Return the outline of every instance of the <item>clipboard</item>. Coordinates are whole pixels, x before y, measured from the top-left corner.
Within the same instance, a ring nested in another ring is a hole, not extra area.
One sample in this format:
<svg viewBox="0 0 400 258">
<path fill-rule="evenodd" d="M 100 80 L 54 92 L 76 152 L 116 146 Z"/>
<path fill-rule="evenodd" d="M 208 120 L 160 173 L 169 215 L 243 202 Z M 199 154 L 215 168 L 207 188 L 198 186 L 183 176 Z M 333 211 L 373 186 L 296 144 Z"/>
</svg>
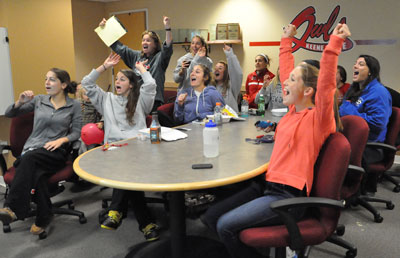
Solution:
<svg viewBox="0 0 400 258">
<path fill-rule="evenodd" d="M 124 35 L 128 32 L 127 31 L 121 22 L 114 16 L 113 16 L 107 20 L 105 26 L 103 27 L 98 27 L 94 30 L 106 45 L 109 47 Z"/>
</svg>

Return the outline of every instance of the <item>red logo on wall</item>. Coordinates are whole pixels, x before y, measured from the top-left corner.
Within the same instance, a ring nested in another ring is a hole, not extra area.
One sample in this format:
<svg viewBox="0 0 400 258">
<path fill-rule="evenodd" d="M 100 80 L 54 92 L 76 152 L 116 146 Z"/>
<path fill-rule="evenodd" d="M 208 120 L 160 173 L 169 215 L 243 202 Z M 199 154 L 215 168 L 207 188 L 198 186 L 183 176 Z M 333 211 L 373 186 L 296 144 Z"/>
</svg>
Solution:
<svg viewBox="0 0 400 258">
<path fill-rule="evenodd" d="M 295 37 L 293 41 L 294 45 L 292 52 L 294 52 L 301 48 L 311 51 L 318 52 L 323 52 L 323 50 L 328 43 L 330 37 L 337 23 L 346 23 L 346 17 L 342 17 L 339 22 L 335 22 L 339 15 L 340 7 L 338 4 L 335 8 L 330 15 L 326 23 L 322 23 L 320 24 L 316 23 L 316 12 L 314 7 L 310 6 L 301 11 L 293 20 L 291 24 L 295 25 L 298 30 L 304 23 L 307 27 L 303 35 L 299 38 Z M 342 47 L 342 51 L 346 51 L 352 49 L 354 45 L 354 43 L 351 39 L 347 38 L 344 43 Z M 322 38 L 323 43 L 310 42 L 310 39 Z"/>
</svg>

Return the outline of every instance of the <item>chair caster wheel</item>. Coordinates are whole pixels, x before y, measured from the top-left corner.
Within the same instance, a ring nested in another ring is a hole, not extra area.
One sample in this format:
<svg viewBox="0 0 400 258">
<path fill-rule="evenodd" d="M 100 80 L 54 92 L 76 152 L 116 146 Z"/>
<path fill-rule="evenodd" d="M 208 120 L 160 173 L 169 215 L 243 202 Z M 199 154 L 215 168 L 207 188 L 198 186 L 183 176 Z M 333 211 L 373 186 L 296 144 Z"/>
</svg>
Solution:
<svg viewBox="0 0 400 258">
<path fill-rule="evenodd" d="M 4 233 L 8 233 L 11 232 L 11 228 L 10 225 L 3 225 L 3 231 Z"/>
<path fill-rule="evenodd" d="M 386 208 L 390 210 L 393 210 L 395 206 L 391 201 L 390 203 L 388 203 L 386 204 Z"/>
<path fill-rule="evenodd" d="M 396 186 L 395 188 L 394 186 L 393 192 L 397 192 L 396 193 L 400 192 L 400 186 Z"/>
<path fill-rule="evenodd" d="M 88 222 L 87 221 L 86 217 L 80 217 L 79 220 L 80 224 L 84 224 Z"/>
<path fill-rule="evenodd" d="M 345 228 L 343 226 L 342 228 L 338 228 L 336 231 L 336 234 L 339 236 L 343 236 L 345 232 Z"/>
<path fill-rule="evenodd" d="M 374 221 L 377 223 L 381 223 L 383 221 L 383 217 L 378 214 L 378 216 L 377 214 L 374 218 Z"/>
<path fill-rule="evenodd" d="M 39 234 L 39 239 L 42 240 L 47 238 L 47 233 L 48 232 L 44 231 L 43 232 Z"/>
<path fill-rule="evenodd" d="M 353 258 L 357 256 L 357 250 L 353 251 L 347 251 L 346 254 L 346 258 Z"/>
<path fill-rule="evenodd" d="M 75 210 L 75 205 L 73 204 L 68 204 L 68 209 L 73 210 Z"/>
</svg>

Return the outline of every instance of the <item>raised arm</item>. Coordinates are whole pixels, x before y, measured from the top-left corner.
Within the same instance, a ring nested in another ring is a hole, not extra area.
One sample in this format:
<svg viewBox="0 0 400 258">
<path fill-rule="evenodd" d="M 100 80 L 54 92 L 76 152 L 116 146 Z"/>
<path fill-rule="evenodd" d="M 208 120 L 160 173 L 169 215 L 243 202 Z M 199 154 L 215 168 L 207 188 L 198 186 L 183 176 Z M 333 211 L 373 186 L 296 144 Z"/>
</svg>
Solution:
<svg viewBox="0 0 400 258">
<path fill-rule="evenodd" d="M 168 48 L 172 43 L 173 38 L 172 37 L 172 33 L 171 28 L 170 21 L 169 17 L 165 16 L 163 16 L 163 20 L 164 26 L 166 33 L 166 44 Z"/>
<path fill-rule="evenodd" d="M 33 91 L 28 90 L 21 93 L 20 94 L 18 100 L 13 104 L 8 107 L 5 113 L 6 118 L 7 117 L 13 117 L 26 113 L 34 111 L 35 103 L 34 96 L 35 96 Z"/>
<path fill-rule="evenodd" d="M 225 53 L 227 59 L 228 67 L 228 72 L 230 80 L 230 84 L 233 95 L 236 100 L 241 90 L 241 89 L 243 77 L 243 73 L 239 62 L 236 55 L 234 54 L 233 49 L 229 46 L 225 44 L 223 49 Z"/>
<path fill-rule="evenodd" d="M 139 71 L 143 80 L 143 84 L 141 85 L 139 99 L 139 103 L 142 107 L 145 113 L 144 116 L 148 115 L 151 111 L 154 104 L 154 101 L 156 93 L 156 83 L 154 79 L 144 66 L 147 62 L 149 60 L 146 60 L 142 62 L 137 62 L 136 65 L 137 70 Z"/>
</svg>

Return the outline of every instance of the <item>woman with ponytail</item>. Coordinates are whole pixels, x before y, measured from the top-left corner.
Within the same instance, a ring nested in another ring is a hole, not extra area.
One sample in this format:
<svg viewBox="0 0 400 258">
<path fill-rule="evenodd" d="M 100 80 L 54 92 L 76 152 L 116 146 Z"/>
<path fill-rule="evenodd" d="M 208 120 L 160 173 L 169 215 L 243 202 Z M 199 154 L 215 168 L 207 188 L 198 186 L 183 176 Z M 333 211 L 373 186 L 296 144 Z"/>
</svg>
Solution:
<svg viewBox="0 0 400 258">
<path fill-rule="evenodd" d="M 76 92 L 77 83 L 70 80 L 69 72 L 56 68 L 52 68 L 46 73 L 45 82 L 46 95 L 34 95 L 33 91 L 28 90 L 21 93 L 18 99 L 15 103 L 8 107 L 5 114 L 8 117 L 15 117 L 30 112 L 34 112 L 34 120 L 32 132 L 25 144 L 21 155 L 14 164 L 16 168 L 16 173 L 7 198 L 4 204 L 4 208 L 0 209 L 0 220 L 4 223 L 10 223 L 16 220 L 22 220 L 29 215 L 31 198 L 34 198 L 37 205 L 37 213 L 35 221 L 31 228 L 31 233 L 37 235 L 43 232 L 45 227 L 49 224 L 53 215 L 50 198 L 47 188 L 47 175 L 51 174 L 64 166 L 67 159 L 66 146 L 68 143 L 79 139 L 81 126 L 81 110 L 80 103 L 76 100 L 69 98 L 68 93 L 72 94 Z M 34 188 L 34 195 L 30 194 Z"/>
</svg>

